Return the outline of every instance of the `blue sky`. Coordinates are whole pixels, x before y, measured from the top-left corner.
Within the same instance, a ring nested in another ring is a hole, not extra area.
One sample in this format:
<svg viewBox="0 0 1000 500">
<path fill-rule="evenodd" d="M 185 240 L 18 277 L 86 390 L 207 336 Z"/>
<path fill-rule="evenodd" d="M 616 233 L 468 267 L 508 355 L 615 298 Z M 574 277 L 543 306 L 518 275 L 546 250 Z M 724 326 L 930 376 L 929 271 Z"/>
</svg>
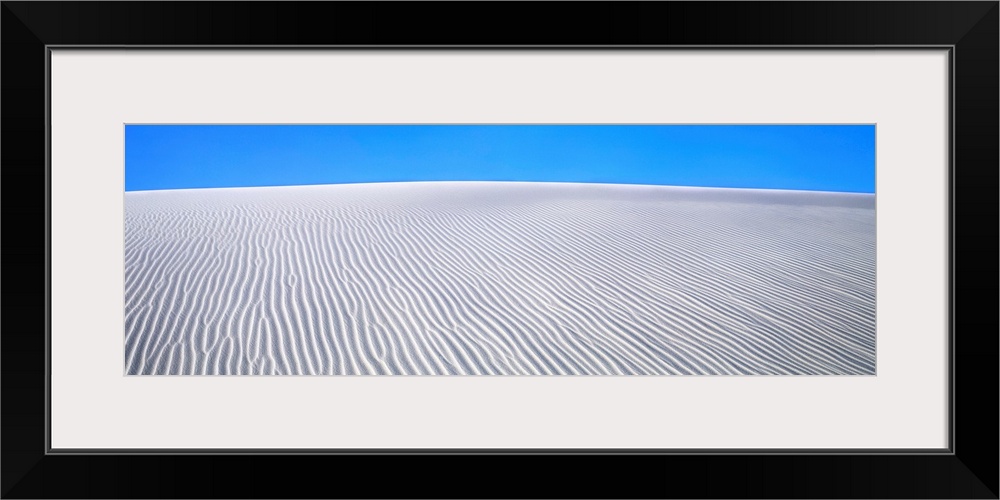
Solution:
<svg viewBox="0 0 1000 500">
<path fill-rule="evenodd" d="M 836 191 L 873 193 L 875 180 L 875 126 L 869 125 L 125 125 L 125 191 L 169 189 L 414 181 L 501 181 L 582 182 Z"/>
</svg>

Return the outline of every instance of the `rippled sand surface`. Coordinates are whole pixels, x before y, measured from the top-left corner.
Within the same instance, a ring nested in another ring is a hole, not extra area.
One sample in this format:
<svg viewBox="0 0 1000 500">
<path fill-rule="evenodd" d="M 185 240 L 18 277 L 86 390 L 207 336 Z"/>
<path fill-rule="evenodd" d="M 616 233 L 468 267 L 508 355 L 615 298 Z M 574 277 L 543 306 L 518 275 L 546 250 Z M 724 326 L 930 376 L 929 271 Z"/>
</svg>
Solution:
<svg viewBox="0 0 1000 500">
<path fill-rule="evenodd" d="M 804 374 L 875 374 L 875 196 L 842 193 L 590 184 L 478 182 L 423 182 L 371 184 L 130 192 L 125 194 L 125 370 L 127 374 L 532 375 Z"/>
</svg>

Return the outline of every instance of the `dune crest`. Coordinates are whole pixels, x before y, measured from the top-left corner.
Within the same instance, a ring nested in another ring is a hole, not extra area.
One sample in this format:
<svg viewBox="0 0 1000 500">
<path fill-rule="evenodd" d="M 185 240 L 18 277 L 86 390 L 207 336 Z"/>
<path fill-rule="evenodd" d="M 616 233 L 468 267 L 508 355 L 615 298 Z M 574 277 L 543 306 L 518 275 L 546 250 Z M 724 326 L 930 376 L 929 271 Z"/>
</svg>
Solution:
<svg viewBox="0 0 1000 500">
<path fill-rule="evenodd" d="M 459 375 L 875 374 L 875 196 L 863 194 L 586 184 L 474 182 L 423 182 L 372 184 L 130 192 L 125 195 L 125 373 L 161 375 L 202 374 Z"/>
</svg>

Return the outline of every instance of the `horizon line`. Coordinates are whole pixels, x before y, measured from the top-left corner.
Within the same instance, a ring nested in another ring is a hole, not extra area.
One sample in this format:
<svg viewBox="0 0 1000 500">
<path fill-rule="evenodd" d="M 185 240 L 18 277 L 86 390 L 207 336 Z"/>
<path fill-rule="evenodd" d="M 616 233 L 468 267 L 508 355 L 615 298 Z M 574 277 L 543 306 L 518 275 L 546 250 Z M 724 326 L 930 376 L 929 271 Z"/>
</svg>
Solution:
<svg viewBox="0 0 1000 500">
<path fill-rule="evenodd" d="M 787 191 L 817 193 L 855 194 L 864 195 L 875 195 L 875 191 L 838 191 L 814 189 L 797 189 L 775 188 L 719 186 L 630 183 L 575 181 L 523 181 L 501 180 L 420 180 L 416 181 L 382 181 L 360 182 L 321 183 L 305 184 L 277 184 L 241 186 L 215 186 L 151 189 L 126 189 L 124 193 L 221 189 L 242 189 L 265 188 L 329 186 L 380 184 L 449 183 L 509 183 L 532 184 L 588 184 L 618 186 L 634 186 L 706 189 L 752 190 L 765 191 Z"/>
</svg>

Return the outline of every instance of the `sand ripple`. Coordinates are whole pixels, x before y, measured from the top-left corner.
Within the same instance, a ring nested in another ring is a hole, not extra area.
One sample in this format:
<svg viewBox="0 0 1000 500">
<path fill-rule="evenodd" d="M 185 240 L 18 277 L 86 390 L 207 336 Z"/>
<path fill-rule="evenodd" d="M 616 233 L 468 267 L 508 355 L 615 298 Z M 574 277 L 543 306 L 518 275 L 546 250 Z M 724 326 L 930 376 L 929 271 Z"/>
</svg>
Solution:
<svg viewBox="0 0 1000 500">
<path fill-rule="evenodd" d="M 125 196 L 125 367 L 128 374 L 451 374 L 473 375 L 584 374 L 875 374 L 875 216 L 873 195 L 586 184 L 438 182 L 130 192 Z"/>
</svg>

